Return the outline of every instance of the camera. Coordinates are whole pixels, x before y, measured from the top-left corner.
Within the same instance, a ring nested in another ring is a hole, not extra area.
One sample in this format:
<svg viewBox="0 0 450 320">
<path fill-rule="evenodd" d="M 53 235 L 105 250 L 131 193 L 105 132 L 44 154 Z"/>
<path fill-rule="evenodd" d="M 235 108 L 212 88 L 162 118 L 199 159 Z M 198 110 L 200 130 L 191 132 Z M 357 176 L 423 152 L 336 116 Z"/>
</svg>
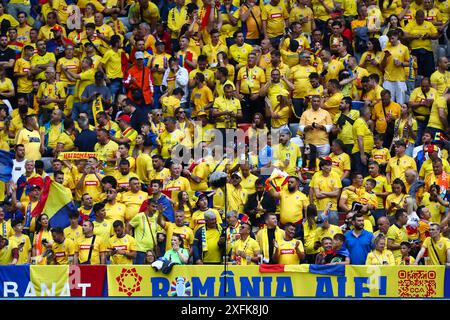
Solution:
<svg viewBox="0 0 450 320">
<path fill-rule="evenodd" d="M 48 240 L 44 238 L 43 240 L 42 238 L 42 244 L 46 246 L 48 244 Z"/>
</svg>

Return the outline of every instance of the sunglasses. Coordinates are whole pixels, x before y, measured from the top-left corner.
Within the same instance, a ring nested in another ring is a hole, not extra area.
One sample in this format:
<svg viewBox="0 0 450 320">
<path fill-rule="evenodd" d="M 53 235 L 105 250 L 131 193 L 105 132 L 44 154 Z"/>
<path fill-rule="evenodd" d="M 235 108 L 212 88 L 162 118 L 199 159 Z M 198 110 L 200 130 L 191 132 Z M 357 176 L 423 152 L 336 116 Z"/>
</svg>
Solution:
<svg viewBox="0 0 450 320">
<path fill-rule="evenodd" d="M 178 114 L 182 114 L 186 112 L 184 110 L 180 110 L 179 112 L 178 110 Z"/>
</svg>

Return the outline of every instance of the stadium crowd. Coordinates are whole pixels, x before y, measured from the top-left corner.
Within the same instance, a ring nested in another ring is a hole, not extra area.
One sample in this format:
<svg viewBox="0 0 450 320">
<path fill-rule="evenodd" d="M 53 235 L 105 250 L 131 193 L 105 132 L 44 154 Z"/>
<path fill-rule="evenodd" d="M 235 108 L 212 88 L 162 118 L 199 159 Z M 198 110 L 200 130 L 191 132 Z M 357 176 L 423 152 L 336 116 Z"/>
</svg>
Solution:
<svg viewBox="0 0 450 320">
<path fill-rule="evenodd" d="M 450 233 L 448 209 L 450 205 L 449 123 L 447 103 L 450 99 L 449 40 L 449 0 L 172 0 L 91 0 L 12 0 L 0 4 L 0 149 L 9 152 L 13 160 L 11 181 L 0 181 L 0 264 L 150 264 L 161 258 L 176 264 L 285 264 L 450 265 Z M 57 213 L 49 206 L 37 213 L 40 203 L 52 201 L 62 187 L 75 204 L 67 214 L 67 225 L 52 224 Z M 212 177 L 225 172 L 226 182 L 217 186 Z M 230 139 L 236 131 L 245 132 L 245 139 Z M 217 143 L 226 156 L 215 157 Z M 60 188 L 48 188 L 49 179 Z M 194 150 L 200 150 L 201 157 L 194 157 Z"/>
</svg>

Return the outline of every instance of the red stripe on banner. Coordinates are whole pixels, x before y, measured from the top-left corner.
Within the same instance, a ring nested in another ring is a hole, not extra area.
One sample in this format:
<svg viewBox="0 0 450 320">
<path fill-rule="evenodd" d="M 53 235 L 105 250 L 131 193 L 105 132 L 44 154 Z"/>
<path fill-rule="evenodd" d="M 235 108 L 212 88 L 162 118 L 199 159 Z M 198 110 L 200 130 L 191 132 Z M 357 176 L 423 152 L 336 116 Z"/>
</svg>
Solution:
<svg viewBox="0 0 450 320">
<path fill-rule="evenodd" d="M 71 296 L 75 296 L 79 297 L 83 296 L 90 297 L 96 297 L 103 296 L 105 282 L 106 276 L 106 265 L 81 265 L 75 266 L 71 265 L 69 269 L 69 274 L 70 292 Z"/>
<path fill-rule="evenodd" d="M 261 264 L 259 267 L 259 272 L 264 273 L 280 273 L 284 272 L 284 265 L 282 264 Z"/>
</svg>

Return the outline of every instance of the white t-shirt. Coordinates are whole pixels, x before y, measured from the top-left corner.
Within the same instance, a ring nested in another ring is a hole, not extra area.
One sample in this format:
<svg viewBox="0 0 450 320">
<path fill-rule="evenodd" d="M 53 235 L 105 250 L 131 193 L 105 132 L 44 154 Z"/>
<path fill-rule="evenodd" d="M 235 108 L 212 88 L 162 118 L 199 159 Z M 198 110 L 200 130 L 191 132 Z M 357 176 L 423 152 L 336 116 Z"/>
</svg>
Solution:
<svg viewBox="0 0 450 320">
<path fill-rule="evenodd" d="M 25 164 L 26 160 L 24 159 L 23 161 L 19 162 L 15 159 L 13 159 L 13 165 L 12 178 L 15 184 L 17 181 L 24 173 L 25 175 Z"/>
</svg>

